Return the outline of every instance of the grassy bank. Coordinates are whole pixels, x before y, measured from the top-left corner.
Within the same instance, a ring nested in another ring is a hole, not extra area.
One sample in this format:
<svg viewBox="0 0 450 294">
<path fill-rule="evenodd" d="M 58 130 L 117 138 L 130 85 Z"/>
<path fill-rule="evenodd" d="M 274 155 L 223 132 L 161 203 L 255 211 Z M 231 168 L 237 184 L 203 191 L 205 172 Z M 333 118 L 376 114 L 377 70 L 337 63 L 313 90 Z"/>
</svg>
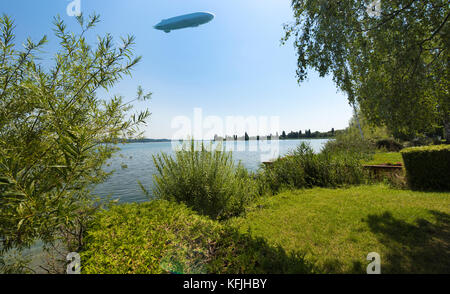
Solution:
<svg viewBox="0 0 450 294">
<path fill-rule="evenodd" d="M 314 267 L 308 262 L 304 261 L 302 254 L 294 250 L 287 254 L 283 248 L 269 245 L 264 238 L 253 237 L 246 233 L 240 233 L 234 228 L 195 213 L 184 205 L 162 200 L 156 200 L 147 203 L 118 205 L 97 215 L 97 219 L 86 235 L 86 242 L 81 253 L 82 273 L 89 274 L 161 274 L 174 273 L 185 274 L 226 273 L 230 274 L 299 273 L 314 273 Z"/>
<path fill-rule="evenodd" d="M 154 201 L 146 203 L 118 205 L 100 214 L 86 236 L 86 242 L 82 254 L 83 273 L 235 273 L 352 273 L 365 274 L 368 262 L 366 258 L 369 252 L 378 252 L 381 257 L 382 273 L 450 273 L 450 193 L 429 193 L 390 189 L 384 185 L 354 187 L 343 189 L 327 189 L 321 188 L 287 191 L 277 195 L 263 198 L 249 207 L 245 216 L 230 219 L 224 222 L 219 222 L 200 215 L 182 205 L 164 201 Z"/>
<path fill-rule="evenodd" d="M 402 155 L 398 152 L 378 152 L 376 153 L 375 153 L 372 159 L 368 161 L 364 161 L 363 163 L 369 165 L 393 164 L 401 163 L 404 164 L 403 161 Z"/>
<path fill-rule="evenodd" d="M 345 152 L 315 154 L 307 145 L 302 144 L 287 157 L 279 159 L 256 174 L 250 174 L 239 165 L 235 166 L 230 156 L 219 151 L 210 152 L 204 148 L 196 151 L 192 141 L 191 148 L 177 153 L 175 157 L 163 155 L 154 158 L 159 173 L 154 176 L 159 200 L 139 204 L 117 205 L 98 214 L 87 230 L 81 254 L 84 273 L 227 273 L 231 274 L 318 273 L 366 273 L 367 255 L 372 252 L 380 253 L 383 273 L 450 273 L 450 193 L 430 193 L 390 188 L 384 184 L 365 185 L 374 182 L 362 168 L 362 158 L 369 158 L 373 164 L 401 162 L 400 153 L 372 153 L 357 157 Z"/>
<path fill-rule="evenodd" d="M 237 228 L 242 232 L 250 231 L 252 236 L 264 238 L 271 246 L 280 246 L 287 252 L 301 251 L 306 253 L 306 260 L 314 263 L 317 271 L 327 273 L 365 273 L 367 264 L 366 258 L 369 251 L 381 254 L 382 273 L 450 273 L 450 193 L 426 193 L 403 190 L 394 190 L 382 185 L 374 186 L 362 186 L 345 189 L 326 189 L 318 188 L 285 192 L 261 202 L 244 217 L 231 220 L 230 225 Z"/>
</svg>

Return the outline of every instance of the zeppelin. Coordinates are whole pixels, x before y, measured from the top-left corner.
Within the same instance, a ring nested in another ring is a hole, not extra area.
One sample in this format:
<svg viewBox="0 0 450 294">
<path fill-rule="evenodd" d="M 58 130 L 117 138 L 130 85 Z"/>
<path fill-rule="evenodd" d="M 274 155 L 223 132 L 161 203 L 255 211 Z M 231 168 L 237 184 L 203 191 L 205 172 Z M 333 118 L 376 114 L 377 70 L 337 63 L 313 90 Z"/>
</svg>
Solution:
<svg viewBox="0 0 450 294">
<path fill-rule="evenodd" d="M 172 30 L 176 30 L 191 27 L 197 27 L 200 25 L 205 24 L 213 20 L 215 16 L 211 13 L 205 12 L 197 12 L 199 13 L 194 13 L 175 17 L 163 20 L 161 22 L 154 26 L 155 29 L 163 31 L 167 33 L 171 32 Z"/>
</svg>

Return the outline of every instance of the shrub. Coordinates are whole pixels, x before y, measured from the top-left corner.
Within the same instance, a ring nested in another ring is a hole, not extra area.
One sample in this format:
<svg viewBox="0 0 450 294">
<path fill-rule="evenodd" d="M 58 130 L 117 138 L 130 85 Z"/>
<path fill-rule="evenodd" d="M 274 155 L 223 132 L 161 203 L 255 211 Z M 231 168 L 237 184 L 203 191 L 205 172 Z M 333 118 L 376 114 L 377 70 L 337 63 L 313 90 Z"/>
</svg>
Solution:
<svg viewBox="0 0 450 294">
<path fill-rule="evenodd" d="M 350 156 L 362 160 L 368 160 L 372 157 L 375 152 L 376 148 L 374 144 L 370 141 L 359 137 L 350 137 L 342 135 L 338 135 L 335 140 L 330 140 L 327 142 L 321 152 L 324 153 L 338 155 Z"/>
<path fill-rule="evenodd" d="M 329 140 L 322 151 L 335 154 L 338 153 L 351 154 L 351 156 L 364 160 L 370 160 L 377 148 L 376 143 L 377 142 L 391 137 L 391 135 L 385 127 L 376 126 L 369 124 L 363 113 L 358 112 L 358 119 L 355 114 L 350 122 L 349 126 L 344 130 L 338 133 L 335 140 Z M 363 134 L 363 139 L 361 135 L 361 129 Z"/>
<path fill-rule="evenodd" d="M 263 239 L 254 239 L 248 234 L 241 234 L 234 229 L 203 216 L 198 215 L 183 204 L 179 204 L 162 200 L 155 200 L 147 203 L 117 205 L 98 214 L 96 219 L 86 233 L 85 242 L 81 255 L 82 273 L 89 274 L 149 274 L 172 273 L 198 274 L 205 273 L 232 273 L 236 274 L 265 273 L 307 273 L 313 270 L 313 266 L 304 261 L 302 253 L 296 252 L 288 254 L 281 248 L 270 247 Z"/>
<path fill-rule="evenodd" d="M 298 148 L 285 157 L 279 159 L 269 166 L 264 169 L 262 178 L 266 183 L 267 187 L 273 192 L 277 192 L 283 188 L 294 188 L 298 189 L 316 187 L 336 187 L 342 185 L 359 184 L 364 181 L 365 175 L 363 168 L 358 159 L 348 154 L 333 154 L 329 152 L 323 152 L 316 155 L 308 144 L 302 143 Z"/>
<path fill-rule="evenodd" d="M 231 153 L 224 152 L 217 149 L 209 152 L 202 143 L 199 151 L 192 140 L 189 150 L 184 148 L 173 157 L 163 154 L 153 157 L 158 174 L 154 175 L 156 198 L 184 203 L 202 215 L 207 215 L 214 219 L 224 219 L 241 214 L 244 210 L 246 205 L 252 201 L 257 195 L 257 189 L 256 184 L 247 171 L 241 164 L 235 165 L 233 161 Z"/>
<path fill-rule="evenodd" d="M 398 152 L 403 149 L 403 145 L 393 139 L 384 139 L 382 140 L 378 140 L 376 143 L 376 147 L 379 149 L 383 149 L 390 152 Z"/>
<path fill-rule="evenodd" d="M 263 171 L 259 174 L 258 181 L 264 188 L 260 189 L 262 195 L 265 191 L 269 191 L 275 193 L 285 188 L 288 189 L 302 188 L 306 186 L 304 170 L 297 160 L 291 156 L 286 156 L 286 157 L 278 159 L 269 166 L 264 167 Z"/>
<path fill-rule="evenodd" d="M 430 145 L 433 143 L 433 139 L 425 136 L 426 135 L 420 135 L 422 136 L 418 136 L 406 143 L 406 147 L 425 147 Z"/>
<path fill-rule="evenodd" d="M 450 145 L 437 145 L 439 146 L 419 147 L 408 148 L 401 151 L 405 165 L 408 183 L 412 189 L 435 190 L 450 190 Z"/>
<path fill-rule="evenodd" d="M 118 148 L 113 144 L 119 138 L 127 138 L 139 134 L 139 128 L 149 116 L 148 111 L 133 114 L 131 110 L 135 100 L 125 102 L 119 96 L 105 97 L 105 93 L 98 94 L 99 89 L 108 91 L 131 72 L 140 59 L 133 54 L 134 37 L 124 38 L 122 44 L 116 43 L 110 35 L 99 36 L 97 44 L 89 44 L 86 34 L 98 23 L 99 18 L 96 14 L 87 19 L 77 18 L 82 33 L 71 33 L 60 17 L 54 19 L 55 40 L 51 41 L 56 45 L 54 54 L 41 54 L 48 39 L 44 36 L 39 42 L 35 43 L 21 35 L 17 39 L 26 40 L 23 46 L 15 43 L 14 22 L 4 14 L 0 19 L 0 171 L 0 256 L 12 249 L 22 250 L 32 245 L 38 239 L 47 244 L 59 239 L 59 228 L 72 222 L 81 205 L 94 198 L 90 191 L 93 184 L 104 182 L 108 174 L 101 169 Z M 139 89 L 137 100 L 145 100 L 151 97 Z M 52 56 L 52 60 L 43 60 L 42 57 Z"/>
<path fill-rule="evenodd" d="M 81 254 L 82 260 L 82 273 L 107 274 L 126 274 L 130 273 L 151 274 L 166 273 L 170 271 L 196 273 L 203 270 L 203 264 L 193 262 L 202 259 L 207 254 L 204 250 L 211 241 L 217 239 L 217 232 L 218 224 L 209 219 L 200 217 L 184 206 L 179 204 L 156 200 L 147 203 L 118 205 L 99 213 L 96 219 L 87 232 L 83 249 Z"/>
</svg>

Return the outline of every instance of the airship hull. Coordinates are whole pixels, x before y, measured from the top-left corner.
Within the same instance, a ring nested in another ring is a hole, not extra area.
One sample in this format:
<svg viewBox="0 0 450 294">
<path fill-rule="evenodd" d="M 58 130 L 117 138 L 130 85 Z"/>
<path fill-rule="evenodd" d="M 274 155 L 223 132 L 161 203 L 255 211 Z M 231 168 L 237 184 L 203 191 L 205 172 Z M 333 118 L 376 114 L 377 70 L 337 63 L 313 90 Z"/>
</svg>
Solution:
<svg viewBox="0 0 450 294">
<path fill-rule="evenodd" d="M 173 30 L 177 30 L 186 28 L 191 27 L 197 27 L 207 23 L 214 19 L 214 15 L 210 13 L 204 12 L 195 13 L 179 16 L 164 20 L 154 26 L 154 28 L 168 33 Z"/>
</svg>

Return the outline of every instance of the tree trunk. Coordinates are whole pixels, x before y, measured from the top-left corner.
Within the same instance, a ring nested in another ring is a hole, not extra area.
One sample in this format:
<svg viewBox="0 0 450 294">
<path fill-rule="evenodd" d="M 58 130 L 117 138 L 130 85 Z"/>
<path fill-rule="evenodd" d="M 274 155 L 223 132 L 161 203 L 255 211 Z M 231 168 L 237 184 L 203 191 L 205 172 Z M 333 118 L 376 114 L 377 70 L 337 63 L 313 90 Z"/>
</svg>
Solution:
<svg viewBox="0 0 450 294">
<path fill-rule="evenodd" d="M 364 136 L 361 126 L 359 118 L 357 109 L 354 103 L 353 106 L 354 110 L 357 123 L 360 133 L 362 139 L 364 140 Z"/>
</svg>

